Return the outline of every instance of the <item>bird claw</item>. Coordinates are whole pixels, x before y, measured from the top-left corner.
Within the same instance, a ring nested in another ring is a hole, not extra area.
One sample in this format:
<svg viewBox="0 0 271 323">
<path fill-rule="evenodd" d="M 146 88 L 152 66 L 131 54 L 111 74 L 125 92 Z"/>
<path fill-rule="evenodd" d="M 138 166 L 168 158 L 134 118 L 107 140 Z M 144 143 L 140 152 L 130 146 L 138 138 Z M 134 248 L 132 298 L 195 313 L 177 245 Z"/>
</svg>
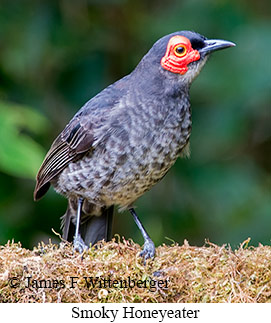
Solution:
<svg viewBox="0 0 271 323">
<path fill-rule="evenodd" d="M 154 258 L 155 252 L 155 246 L 153 242 L 149 237 L 147 240 L 146 238 L 143 249 L 140 253 L 140 256 L 144 258 L 144 265 L 146 265 L 146 260 L 150 258 Z"/>
<path fill-rule="evenodd" d="M 74 250 L 79 252 L 81 254 L 86 250 L 87 250 L 88 247 L 87 246 L 84 242 L 82 238 L 79 233 L 79 235 L 76 237 L 74 237 L 74 241 L 73 242 L 74 248 L 73 248 Z"/>
</svg>

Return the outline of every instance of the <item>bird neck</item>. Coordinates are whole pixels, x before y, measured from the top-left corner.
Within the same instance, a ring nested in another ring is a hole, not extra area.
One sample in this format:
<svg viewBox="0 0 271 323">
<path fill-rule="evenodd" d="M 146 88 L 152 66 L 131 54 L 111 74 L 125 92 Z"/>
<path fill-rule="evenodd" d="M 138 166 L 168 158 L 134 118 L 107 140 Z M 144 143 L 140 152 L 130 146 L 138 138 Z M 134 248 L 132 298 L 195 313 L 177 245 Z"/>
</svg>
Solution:
<svg viewBox="0 0 271 323">
<path fill-rule="evenodd" d="M 178 128 L 183 122 L 191 124 L 191 114 L 189 96 L 189 86 L 184 86 L 180 79 L 169 79 L 158 73 L 145 73 L 138 70 L 133 75 L 132 73 L 130 81 L 131 86 L 128 92 L 128 102 L 133 102 L 132 108 L 136 110 L 137 115 L 140 111 L 141 115 L 150 114 L 157 124 L 163 124 L 164 127 L 171 128 Z"/>
<path fill-rule="evenodd" d="M 147 98 L 151 98 L 155 100 L 174 100 L 181 101 L 185 98 L 189 96 L 190 83 L 185 82 L 182 76 L 178 74 L 172 73 L 163 69 L 161 66 L 157 67 L 150 68 L 141 62 L 137 67 L 131 74 L 131 78 L 133 78 L 132 87 L 142 94 Z"/>
</svg>

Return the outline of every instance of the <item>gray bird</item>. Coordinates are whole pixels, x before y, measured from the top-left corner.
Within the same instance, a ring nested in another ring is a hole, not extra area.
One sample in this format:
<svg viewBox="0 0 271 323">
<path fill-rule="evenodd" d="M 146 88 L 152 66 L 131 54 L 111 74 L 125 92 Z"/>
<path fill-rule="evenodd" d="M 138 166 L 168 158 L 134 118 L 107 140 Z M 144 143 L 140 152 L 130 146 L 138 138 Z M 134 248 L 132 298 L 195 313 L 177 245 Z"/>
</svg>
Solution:
<svg viewBox="0 0 271 323">
<path fill-rule="evenodd" d="M 210 53 L 217 50 L 235 46 L 232 42 L 207 38 L 197 33 L 189 31 L 180 31 L 165 36 L 158 40 L 130 74 L 109 86 L 86 103 L 75 115 L 53 143 L 38 172 L 34 196 L 35 201 L 39 199 L 47 192 L 51 183 L 56 191 L 68 198 L 68 208 L 62 219 L 63 238 L 74 243 L 75 249 L 81 252 L 88 246 L 102 239 L 110 240 L 114 205 L 119 206 L 121 210 L 129 209 L 144 238 L 144 247 L 141 253 L 144 259 L 153 258 L 155 253 L 155 246 L 137 216 L 133 207 L 136 200 L 164 177 L 179 156 L 187 149 L 191 130 L 191 113 L 189 97 L 189 89 L 192 82 L 205 64 Z"/>
</svg>

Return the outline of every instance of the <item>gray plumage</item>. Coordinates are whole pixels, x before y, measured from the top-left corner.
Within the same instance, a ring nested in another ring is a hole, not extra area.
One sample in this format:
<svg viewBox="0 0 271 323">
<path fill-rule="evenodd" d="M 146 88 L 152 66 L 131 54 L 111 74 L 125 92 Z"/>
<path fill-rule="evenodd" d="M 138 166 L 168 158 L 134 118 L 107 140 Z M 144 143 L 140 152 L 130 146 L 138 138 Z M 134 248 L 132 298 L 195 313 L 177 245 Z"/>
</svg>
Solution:
<svg viewBox="0 0 271 323">
<path fill-rule="evenodd" d="M 52 184 L 57 192 L 68 198 L 69 202 L 67 211 L 63 218 L 64 238 L 71 240 L 74 232 L 71 228 L 75 222 L 78 197 L 83 199 L 80 233 L 86 243 L 94 243 L 101 238 L 108 238 L 109 229 L 108 222 L 112 221 L 113 206 L 117 205 L 122 209 L 129 209 L 140 196 L 161 180 L 188 144 L 191 131 L 191 112 L 189 98 L 189 88 L 191 83 L 205 63 L 208 55 L 202 55 L 199 61 L 191 63 L 188 72 L 184 75 L 176 74 L 164 69 L 159 62 L 165 53 L 169 39 L 175 35 L 184 35 L 200 49 L 204 46 L 205 37 L 191 32 L 178 32 L 167 36 L 156 42 L 149 52 L 145 55 L 133 72 L 105 89 L 89 101 L 80 109 L 53 143 L 37 175 L 37 183 L 34 195 L 35 199 L 41 198 Z M 103 220 L 98 220 L 92 217 L 102 216 Z M 90 227 L 84 232 L 83 226 Z"/>
</svg>

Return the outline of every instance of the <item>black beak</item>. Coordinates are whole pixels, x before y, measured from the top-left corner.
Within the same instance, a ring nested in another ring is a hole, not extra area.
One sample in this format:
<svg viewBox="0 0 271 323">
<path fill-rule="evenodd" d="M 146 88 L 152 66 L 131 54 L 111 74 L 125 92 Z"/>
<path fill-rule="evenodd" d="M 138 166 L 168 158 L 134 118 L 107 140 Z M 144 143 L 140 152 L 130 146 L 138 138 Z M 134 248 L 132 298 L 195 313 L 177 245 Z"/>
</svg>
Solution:
<svg viewBox="0 0 271 323">
<path fill-rule="evenodd" d="M 212 52 L 230 47 L 232 47 L 236 46 L 236 44 L 232 42 L 223 40 L 213 39 L 206 39 L 208 40 L 204 40 L 204 47 L 199 50 L 199 53 L 202 54 L 207 54 Z"/>
</svg>

